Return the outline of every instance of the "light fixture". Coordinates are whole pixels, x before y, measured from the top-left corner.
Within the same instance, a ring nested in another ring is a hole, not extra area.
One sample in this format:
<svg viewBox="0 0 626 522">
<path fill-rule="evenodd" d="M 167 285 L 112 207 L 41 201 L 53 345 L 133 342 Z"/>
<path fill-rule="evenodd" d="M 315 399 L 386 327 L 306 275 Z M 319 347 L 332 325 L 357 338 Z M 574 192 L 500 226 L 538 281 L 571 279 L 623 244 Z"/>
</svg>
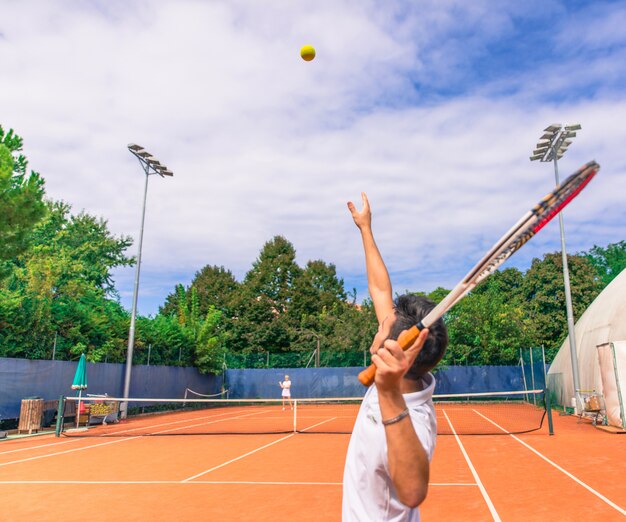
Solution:
<svg viewBox="0 0 626 522">
<path fill-rule="evenodd" d="M 572 141 L 570 138 L 576 137 L 576 131 L 582 128 L 579 123 L 567 125 L 552 124 L 543 130 L 551 136 L 551 142 L 539 141 L 530 159 L 532 161 L 553 162 L 556 184 L 559 185 L 558 160 L 562 158 Z M 573 312 L 565 239 L 563 215 L 559 213 L 560 232 L 563 272 L 568 332 L 574 391 L 577 412 L 583 411 L 580 399 L 580 385 Z M 548 134 L 543 134 L 539 140 L 545 140 Z"/>
</svg>

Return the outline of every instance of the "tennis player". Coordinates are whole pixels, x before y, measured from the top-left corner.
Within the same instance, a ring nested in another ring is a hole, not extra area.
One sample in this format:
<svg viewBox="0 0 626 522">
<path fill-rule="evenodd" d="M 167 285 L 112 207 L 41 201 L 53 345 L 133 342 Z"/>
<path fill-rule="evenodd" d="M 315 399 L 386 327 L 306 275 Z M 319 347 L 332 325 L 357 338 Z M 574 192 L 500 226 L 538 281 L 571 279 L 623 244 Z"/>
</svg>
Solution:
<svg viewBox="0 0 626 522">
<path fill-rule="evenodd" d="M 279 381 L 279 385 L 281 386 L 282 390 L 282 409 L 285 410 L 285 404 L 287 400 L 291 409 L 293 409 L 291 398 L 291 392 L 290 390 L 291 386 L 291 382 L 289 376 L 285 375 L 283 383 Z"/>
<path fill-rule="evenodd" d="M 448 340 L 446 328 L 441 320 L 421 332 L 414 344 L 404 352 L 395 340 L 402 331 L 416 324 L 434 307 L 434 303 L 423 297 L 404 295 L 393 301 L 391 284 L 388 272 L 374 239 L 371 226 L 371 212 L 366 194 L 362 193 L 363 208 L 359 212 L 351 201 L 348 207 L 361 234 L 364 248 L 369 291 L 374 305 L 379 327 L 370 349 L 372 361 L 377 367 L 375 382 L 366 392 L 350 440 L 344 469 L 342 514 L 344 522 L 361 521 L 419 521 L 419 506 L 427 496 L 430 463 L 435 445 L 436 433 L 436 419 L 432 399 L 436 380 L 430 372 L 443 356 Z"/>
</svg>

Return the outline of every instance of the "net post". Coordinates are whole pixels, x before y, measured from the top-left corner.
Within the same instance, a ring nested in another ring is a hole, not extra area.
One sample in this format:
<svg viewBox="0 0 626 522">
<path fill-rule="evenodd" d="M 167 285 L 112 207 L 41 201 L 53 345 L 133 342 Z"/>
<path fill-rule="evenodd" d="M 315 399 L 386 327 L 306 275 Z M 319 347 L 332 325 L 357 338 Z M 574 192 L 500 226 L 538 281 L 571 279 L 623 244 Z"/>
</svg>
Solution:
<svg viewBox="0 0 626 522">
<path fill-rule="evenodd" d="M 59 398 L 57 409 L 57 416 L 55 430 L 55 436 L 60 437 L 63 426 L 64 414 L 64 398 L 63 394 Z"/>
<path fill-rule="evenodd" d="M 551 405 L 549 389 L 547 387 L 547 382 L 546 384 L 546 388 L 544 388 L 545 402 L 546 411 L 548 420 L 549 435 L 551 436 L 554 435 L 553 422 L 551 409 Z"/>
<path fill-rule="evenodd" d="M 297 431 L 297 406 L 298 402 L 297 399 L 294 399 L 293 405 L 294 403 L 294 408 L 293 413 L 294 411 L 293 418 L 293 432 L 296 433 Z"/>
</svg>

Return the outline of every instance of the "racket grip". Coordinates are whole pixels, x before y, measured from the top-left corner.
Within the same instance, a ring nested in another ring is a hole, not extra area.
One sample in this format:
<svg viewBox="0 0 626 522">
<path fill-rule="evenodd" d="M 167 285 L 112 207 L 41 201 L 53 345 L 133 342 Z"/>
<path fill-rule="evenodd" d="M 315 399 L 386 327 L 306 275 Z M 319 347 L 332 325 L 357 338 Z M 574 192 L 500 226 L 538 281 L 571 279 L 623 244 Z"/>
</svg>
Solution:
<svg viewBox="0 0 626 522">
<path fill-rule="evenodd" d="M 410 328 L 401 332 L 397 340 L 403 350 L 406 350 L 411 347 L 419 335 L 421 330 L 415 325 Z M 358 380 L 365 386 L 369 386 L 374 383 L 376 372 L 376 368 L 375 364 L 371 364 L 371 365 L 358 374 Z"/>
</svg>

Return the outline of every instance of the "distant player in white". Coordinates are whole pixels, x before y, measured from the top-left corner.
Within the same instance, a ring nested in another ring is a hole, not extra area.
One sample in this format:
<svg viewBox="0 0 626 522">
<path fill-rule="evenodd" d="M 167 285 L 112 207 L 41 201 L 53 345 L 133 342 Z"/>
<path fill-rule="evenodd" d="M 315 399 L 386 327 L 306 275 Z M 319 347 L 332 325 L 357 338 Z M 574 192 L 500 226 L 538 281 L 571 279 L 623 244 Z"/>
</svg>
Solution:
<svg viewBox="0 0 626 522">
<path fill-rule="evenodd" d="M 291 386 L 291 382 L 288 375 L 285 375 L 284 381 L 279 383 L 282 389 L 282 409 L 285 410 L 285 402 L 288 401 L 290 408 L 293 409 L 291 398 L 291 394 L 290 390 Z"/>
</svg>

